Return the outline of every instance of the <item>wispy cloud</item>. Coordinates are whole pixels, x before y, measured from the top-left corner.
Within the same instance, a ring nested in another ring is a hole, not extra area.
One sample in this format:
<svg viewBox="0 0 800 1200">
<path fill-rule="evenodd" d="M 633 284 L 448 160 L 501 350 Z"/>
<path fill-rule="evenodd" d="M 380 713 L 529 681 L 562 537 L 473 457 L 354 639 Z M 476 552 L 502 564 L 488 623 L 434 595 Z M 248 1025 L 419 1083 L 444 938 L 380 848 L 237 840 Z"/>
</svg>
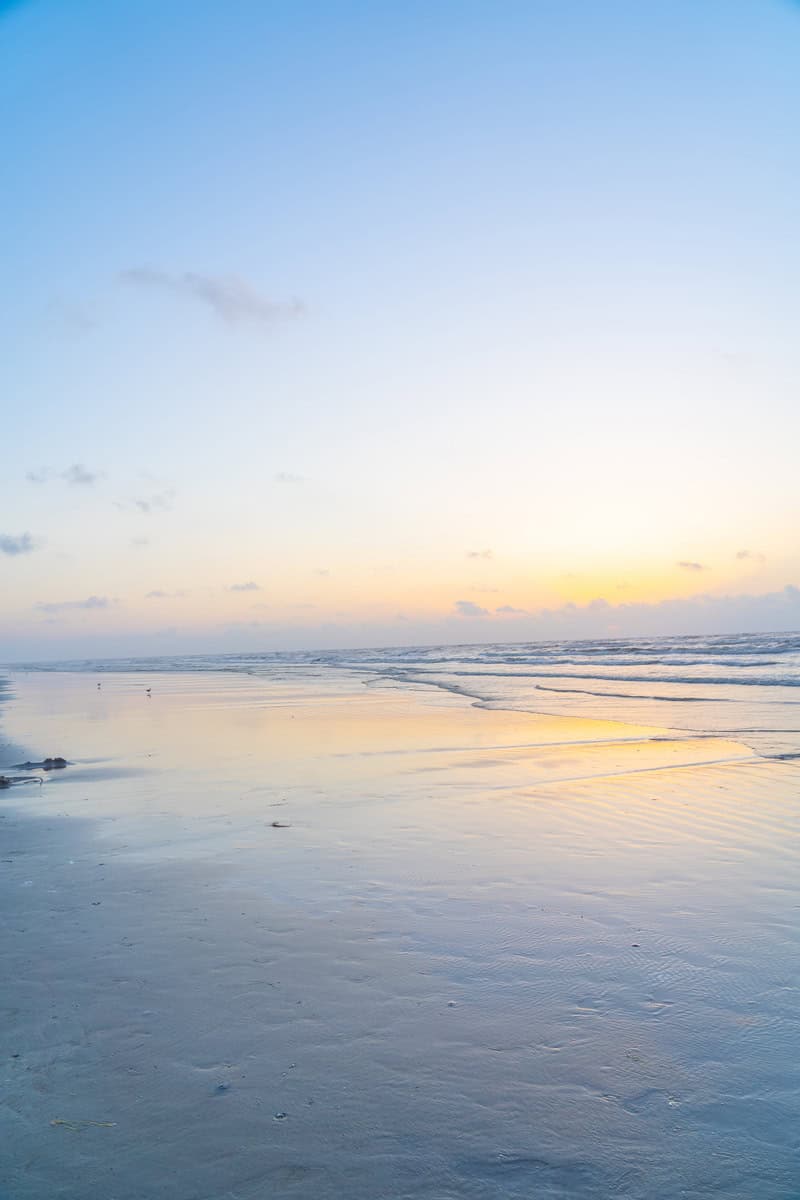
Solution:
<svg viewBox="0 0 800 1200">
<path fill-rule="evenodd" d="M 699 562 L 682 560 L 675 564 L 682 570 L 693 572 L 699 572 L 710 569 L 706 565 Z"/>
<path fill-rule="evenodd" d="M 81 486 L 88 486 L 97 482 L 101 477 L 102 473 L 88 470 L 83 464 L 74 463 L 61 473 L 61 478 L 72 485 Z"/>
<path fill-rule="evenodd" d="M 458 615 L 469 617 L 485 617 L 489 615 L 489 611 L 473 602 L 464 600 L 457 600 L 454 606 Z"/>
<path fill-rule="evenodd" d="M 490 560 L 494 557 L 492 549 L 485 549 L 483 550 L 471 550 L 466 552 L 466 557 L 472 559 Z"/>
<path fill-rule="evenodd" d="M 292 485 L 304 482 L 304 477 L 301 475 L 282 471 L 275 474 L 274 479 L 276 483 Z"/>
<path fill-rule="evenodd" d="M 15 556 L 27 554 L 32 552 L 38 548 L 38 544 L 37 540 L 33 538 L 31 534 L 26 532 L 16 536 L 5 534 L 0 534 L 0 553 L 9 556 Z"/>
<path fill-rule="evenodd" d="M 736 560 L 749 560 L 755 562 L 762 563 L 766 562 L 766 556 L 761 553 L 744 549 L 736 552 Z"/>
<path fill-rule="evenodd" d="M 165 491 L 165 492 L 154 494 L 148 497 L 133 498 L 132 504 L 140 511 L 144 513 L 151 513 L 155 511 L 166 511 L 172 508 L 174 495 L 173 491 Z"/>
<path fill-rule="evenodd" d="M 315 568 L 314 574 L 320 577 L 330 577 L 330 570 L 327 568 Z"/>
<path fill-rule="evenodd" d="M 150 545 L 150 539 L 143 537 L 136 537 L 132 538 L 130 543 L 132 547 L 138 548 L 142 548 Z"/>
<path fill-rule="evenodd" d="M 58 479 L 74 486 L 91 486 L 103 477 L 103 473 L 91 470 L 81 463 L 75 463 L 61 471 L 46 466 L 37 470 L 30 470 L 25 474 L 28 481 L 37 484 L 43 484 Z"/>
<path fill-rule="evenodd" d="M 743 594 L 724 596 L 704 594 L 649 603 L 644 602 L 611 604 L 602 597 L 584 605 L 566 603 L 558 608 L 537 610 L 521 620 L 518 632 L 521 638 L 556 637 L 628 636 L 685 633 L 715 633 L 748 630 L 790 630 L 800 628 L 800 588 L 789 583 L 780 591 L 759 595 Z"/>
<path fill-rule="evenodd" d="M 126 284 L 145 289 L 165 291 L 200 303 L 210 308 L 213 313 L 227 323 L 252 322 L 268 324 L 299 317 L 305 312 L 304 305 L 298 300 L 274 301 L 262 295 L 246 281 L 237 276 L 216 276 L 190 272 L 175 274 L 144 267 L 122 271 L 121 278 Z"/>
<path fill-rule="evenodd" d="M 495 611 L 498 614 L 526 616 L 530 615 L 528 610 L 523 609 L 508 605 L 499 606 Z"/>
<path fill-rule="evenodd" d="M 145 594 L 145 599 L 166 599 L 183 598 L 189 593 L 184 589 L 179 589 L 173 592 L 170 592 L 159 589 L 155 589 Z"/>
<path fill-rule="evenodd" d="M 167 489 L 160 492 L 144 496 L 134 497 L 125 501 L 115 501 L 115 507 L 122 511 L 134 509 L 144 514 L 149 514 L 171 510 L 173 506 L 175 493 L 173 489 Z"/>
<path fill-rule="evenodd" d="M 111 604 L 109 598 L 92 595 L 83 600 L 52 602 L 38 602 L 33 606 L 38 610 L 50 614 L 54 614 L 71 610 L 96 610 L 109 608 Z"/>
<path fill-rule="evenodd" d="M 260 591 L 261 589 L 259 584 L 252 580 L 246 582 L 234 584 L 230 586 L 229 590 L 233 592 L 247 592 Z"/>
</svg>

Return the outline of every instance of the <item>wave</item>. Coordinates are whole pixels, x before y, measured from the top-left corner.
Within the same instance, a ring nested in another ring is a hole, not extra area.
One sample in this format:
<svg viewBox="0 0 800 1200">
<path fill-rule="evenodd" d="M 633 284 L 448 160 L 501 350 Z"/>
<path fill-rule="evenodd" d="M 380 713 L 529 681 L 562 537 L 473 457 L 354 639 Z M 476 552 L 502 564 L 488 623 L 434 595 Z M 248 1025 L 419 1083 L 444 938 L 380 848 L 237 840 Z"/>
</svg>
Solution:
<svg viewBox="0 0 800 1200">
<path fill-rule="evenodd" d="M 723 676 L 707 675 L 685 676 L 678 674 L 617 674 L 583 671 L 567 674 L 561 671 L 548 671 L 544 670 L 509 672 L 490 670 L 483 671 L 465 670 L 450 670 L 442 672 L 457 678 L 512 679 L 568 678 L 615 682 L 680 684 L 685 685 L 753 686 L 760 687 L 800 687 L 800 675 L 746 676 Z M 418 675 L 434 674 L 424 668 L 419 668 L 413 672 Z"/>
<path fill-rule="evenodd" d="M 593 691 L 589 689 L 571 688 L 561 688 L 543 685 L 538 685 L 537 690 L 570 695 L 587 695 L 601 698 L 604 697 L 633 700 L 653 700 L 677 703 L 719 703 L 734 702 L 727 698 L 699 696 L 670 696 L 661 694 L 653 695 L 605 691 Z"/>
</svg>

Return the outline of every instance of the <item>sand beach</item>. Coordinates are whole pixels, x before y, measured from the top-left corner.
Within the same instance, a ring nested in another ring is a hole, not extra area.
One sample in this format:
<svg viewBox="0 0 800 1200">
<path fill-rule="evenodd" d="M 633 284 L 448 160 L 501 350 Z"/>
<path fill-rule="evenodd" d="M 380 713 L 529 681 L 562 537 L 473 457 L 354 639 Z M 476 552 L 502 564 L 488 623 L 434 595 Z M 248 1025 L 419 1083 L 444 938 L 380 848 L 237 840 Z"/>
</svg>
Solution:
<svg viewBox="0 0 800 1200">
<path fill-rule="evenodd" d="M 348 678 L 276 683 L 243 674 L 13 674 L 3 707 L 3 770 L 18 758 L 63 753 L 71 765 L 0 796 L 2 920 L 2 1189 L 7 1200 L 141 1200 L 249 1200 L 256 1197 L 564 1197 L 731 1197 L 785 1200 L 797 1191 L 797 766 L 763 760 L 742 742 L 611 722 L 478 709 L 465 697 L 423 687 L 371 688 Z"/>
</svg>

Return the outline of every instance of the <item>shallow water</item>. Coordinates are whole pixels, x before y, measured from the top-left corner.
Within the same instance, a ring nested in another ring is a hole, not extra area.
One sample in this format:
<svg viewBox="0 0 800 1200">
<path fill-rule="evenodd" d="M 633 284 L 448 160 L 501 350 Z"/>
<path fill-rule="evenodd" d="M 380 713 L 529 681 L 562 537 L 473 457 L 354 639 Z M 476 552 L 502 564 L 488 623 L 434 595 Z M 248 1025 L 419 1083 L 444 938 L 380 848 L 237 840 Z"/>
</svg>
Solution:
<svg viewBox="0 0 800 1200">
<path fill-rule="evenodd" d="M 281 666 L 267 676 L 216 671 L 16 674 L 3 716 L 4 736 L 33 758 L 64 753 L 71 766 L 0 797 L 4 963 L 2 1182 L 9 1196 L 181 1200 L 264 1197 L 713 1197 L 782 1200 L 798 1196 L 798 767 L 765 759 L 739 740 L 661 727 L 486 709 L 449 690 L 335 665 Z M 108 1125 L 50 1125 L 52 1120 L 112 1122 Z"/>
<path fill-rule="evenodd" d="M 381 686 L 420 684 L 466 695 L 484 706 L 672 727 L 698 734 L 713 732 L 736 737 L 768 758 L 800 756 L 800 633 L 780 633 L 542 642 L 538 643 L 405 647 L 349 651 L 238 654 L 31 665 L 31 670 L 222 673 L 251 674 L 277 682 L 301 680 L 323 692 L 347 675 Z"/>
</svg>

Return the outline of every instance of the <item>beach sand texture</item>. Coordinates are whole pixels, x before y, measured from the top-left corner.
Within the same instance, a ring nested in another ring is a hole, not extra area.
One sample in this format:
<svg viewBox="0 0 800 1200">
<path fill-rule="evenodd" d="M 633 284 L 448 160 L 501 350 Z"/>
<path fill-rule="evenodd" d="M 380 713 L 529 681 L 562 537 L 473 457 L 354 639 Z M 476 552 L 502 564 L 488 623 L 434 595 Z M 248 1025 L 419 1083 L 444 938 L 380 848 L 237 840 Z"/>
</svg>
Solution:
<svg viewBox="0 0 800 1200">
<path fill-rule="evenodd" d="M 25 758 L 64 754 L 71 766 L 0 794 L 2 962 L 0 1193 L 4 1200 L 251 1200 L 272 1197 L 451 1200 L 712 1197 L 784 1200 L 800 1195 L 798 1151 L 798 809 L 800 768 L 765 759 L 739 741 L 610 722 L 477 709 L 464 697 L 421 687 L 364 689 L 358 681 L 274 683 L 243 675 L 105 674 L 16 675 L 1 712 L 0 772 Z"/>
</svg>

